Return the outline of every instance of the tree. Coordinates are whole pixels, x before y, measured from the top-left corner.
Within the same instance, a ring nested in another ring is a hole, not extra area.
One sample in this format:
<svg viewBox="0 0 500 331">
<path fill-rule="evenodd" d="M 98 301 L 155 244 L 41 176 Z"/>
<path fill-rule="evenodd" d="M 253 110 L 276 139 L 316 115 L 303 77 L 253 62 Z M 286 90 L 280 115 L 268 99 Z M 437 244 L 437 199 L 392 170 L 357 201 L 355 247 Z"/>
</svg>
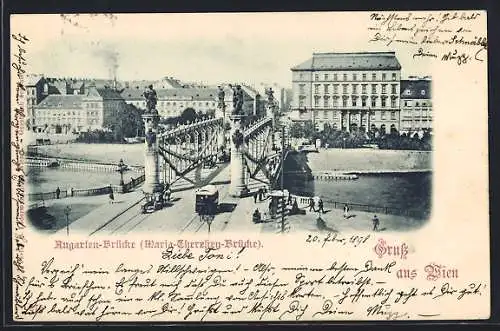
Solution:
<svg viewBox="0 0 500 331">
<path fill-rule="evenodd" d="M 123 137 L 130 137 L 135 136 L 142 132 L 143 122 L 141 117 L 142 111 L 133 105 L 124 103 L 109 116 L 107 118 L 104 124 L 104 128 L 111 131 L 113 133 L 114 141 L 119 142 L 123 141 Z"/>
<path fill-rule="evenodd" d="M 180 124 L 183 124 L 192 123 L 198 118 L 198 114 L 196 113 L 195 109 L 189 107 L 185 109 L 184 110 L 180 116 Z"/>
<path fill-rule="evenodd" d="M 317 131 L 313 123 L 309 121 L 307 122 L 305 122 L 303 128 L 303 136 L 307 139 L 313 139 Z"/>
<path fill-rule="evenodd" d="M 303 137 L 303 132 L 301 123 L 295 122 L 290 126 L 289 131 L 289 135 L 293 138 L 299 138 Z"/>
</svg>

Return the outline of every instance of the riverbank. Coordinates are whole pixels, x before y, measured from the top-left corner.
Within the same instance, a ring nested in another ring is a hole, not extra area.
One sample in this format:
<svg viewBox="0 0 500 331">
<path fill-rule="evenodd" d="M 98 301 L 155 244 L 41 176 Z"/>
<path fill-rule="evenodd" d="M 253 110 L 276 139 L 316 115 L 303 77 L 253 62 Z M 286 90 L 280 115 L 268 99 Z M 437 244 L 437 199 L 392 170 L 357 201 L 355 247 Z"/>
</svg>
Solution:
<svg viewBox="0 0 500 331">
<path fill-rule="evenodd" d="M 382 169 L 386 171 L 423 170 L 432 169 L 432 152 L 422 151 L 389 150 L 367 149 L 320 149 L 318 153 L 308 153 L 306 156 L 306 161 L 311 171 L 327 171 L 331 170 L 346 171 L 374 171 Z"/>
<path fill-rule="evenodd" d="M 68 144 L 58 144 L 41 146 L 37 146 L 37 153 L 53 157 L 68 158 L 78 160 L 117 164 L 121 158 L 125 164 L 133 166 L 144 166 L 144 144 L 97 144 L 75 143 L 70 143 Z"/>
<path fill-rule="evenodd" d="M 344 171 L 363 171 L 383 169 L 390 170 L 401 170 L 432 169 L 432 152 L 420 151 L 390 150 L 366 149 L 325 149 L 321 148 L 318 153 L 310 153 L 306 154 L 308 167 L 313 171 L 339 170 Z M 72 143 L 68 144 L 63 144 L 40 146 L 36 147 L 39 153 L 55 157 L 63 157 L 75 159 L 117 164 L 122 157 L 126 164 L 132 165 L 143 166 L 144 160 L 144 148 L 143 144 L 97 144 Z"/>
</svg>

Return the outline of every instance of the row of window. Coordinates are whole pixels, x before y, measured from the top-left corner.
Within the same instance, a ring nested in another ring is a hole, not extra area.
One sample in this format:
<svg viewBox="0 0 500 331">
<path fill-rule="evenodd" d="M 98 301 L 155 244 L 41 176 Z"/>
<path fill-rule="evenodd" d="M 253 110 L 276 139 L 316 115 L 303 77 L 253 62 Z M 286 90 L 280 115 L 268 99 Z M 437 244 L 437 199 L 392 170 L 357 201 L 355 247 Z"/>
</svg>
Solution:
<svg viewBox="0 0 500 331">
<path fill-rule="evenodd" d="M 103 104 L 96 102 L 88 102 L 90 103 L 86 103 L 86 108 L 99 108 L 101 107 L 99 106 Z"/>
<path fill-rule="evenodd" d="M 33 124 L 41 125 L 48 124 L 65 124 L 78 123 L 80 124 L 84 122 L 88 124 L 98 124 L 100 120 L 95 118 L 91 119 L 85 119 L 80 118 L 66 119 L 66 120 L 58 118 L 57 119 L 47 118 L 35 118 L 37 119 L 33 119 Z"/>
<path fill-rule="evenodd" d="M 369 103 L 371 107 L 376 107 L 379 103 L 377 102 L 378 96 L 372 96 L 370 102 L 368 102 L 368 97 L 366 96 L 363 97 L 353 96 L 350 98 L 347 96 L 343 96 L 341 104 L 342 107 L 356 107 L 360 106 L 363 107 L 367 107 Z M 319 96 L 315 96 L 314 101 L 314 107 L 321 107 L 321 98 L 323 100 L 322 104 L 324 108 L 333 107 L 339 107 L 339 97 L 335 96 L 332 99 L 332 103 L 329 96 L 325 96 L 322 98 Z M 380 99 L 380 107 L 385 108 L 388 104 L 387 99 L 389 98 L 386 96 L 381 96 Z M 390 108 L 397 108 L 397 98 L 390 98 Z M 299 108 L 303 108 L 304 104 L 305 98 L 299 98 Z M 359 99 L 361 102 L 359 103 Z"/>
<path fill-rule="evenodd" d="M 330 111 L 323 111 L 322 113 L 322 117 L 320 116 L 320 112 L 316 111 L 315 115 L 317 120 L 318 119 L 328 119 L 330 113 L 330 118 L 334 119 L 335 120 L 340 120 L 340 117 L 338 113 Z M 380 114 L 380 119 L 383 120 L 387 120 L 387 112 L 385 111 L 381 111 Z M 396 111 L 391 111 L 390 114 L 390 120 L 397 120 L 397 116 Z M 370 120 L 376 120 L 376 112 L 374 111 L 370 111 L 369 113 L 370 117 Z M 344 117 L 344 121 L 346 122 L 348 121 L 347 117 Z M 352 117 L 350 122 L 354 122 Z M 359 116 L 357 119 L 359 120 Z"/>
<path fill-rule="evenodd" d="M 185 107 L 193 106 L 193 107 L 197 106 L 201 107 L 204 105 L 207 107 L 211 106 L 213 107 L 217 106 L 215 102 L 201 102 L 195 103 L 197 102 L 187 103 L 185 104 L 181 103 L 177 104 L 176 102 L 160 101 L 157 106 L 162 107 L 177 106 L 182 107 L 187 106 Z M 137 101 L 132 101 L 131 103 L 138 107 L 143 107 L 145 106 L 145 102 Z"/>
<path fill-rule="evenodd" d="M 365 82 L 369 77 L 373 81 L 381 80 L 385 81 L 389 79 L 388 74 L 384 72 L 378 73 L 373 72 L 371 73 L 360 73 L 362 74 L 354 73 L 350 74 L 346 73 L 341 74 L 335 73 L 331 74 L 325 73 L 324 74 L 316 73 L 314 75 L 314 80 L 317 81 L 323 80 L 326 81 L 334 80 L 332 81 L 339 81 L 341 77 L 343 81 L 356 81 L 360 79 Z M 397 81 L 397 75 L 394 71 L 390 76 L 393 81 Z M 300 73 L 298 78 L 303 79 L 304 78 L 304 74 Z"/>
<path fill-rule="evenodd" d="M 432 109 L 428 108 L 430 109 L 418 110 L 420 109 L 406 110 L 401 110 L 402 114 L 407 114 L 409 115 L 414 114 L 416 115 L 421 114 L 425 115 L 427 113 L 431 113 Z"/>
<path fill-rule="evenodd" d="M 414 104 L 415 107 L 420 107 L 420 106 L 424 107 L 427 106 L 431 106 L 431 105 L 430 101 L 424 101 L 418 102 L 420 101 L 415 101 Z M 409 107 L 413 106 L 413 101 L 405 100 L 404 102 L 404 106 Z"/>
<path fill-rule="evenodd" d="M 74 111 L 60 112 L 62 111 L 53 112 L 49 113 L 41 111 L 42 112 L 35 112 L 36 117 L 47 116 L 59 116 L 57 117 L 63 116 L 61 117 L 70 116 L 84 116 L 85 114 L 88 116 L 97 116 L 101 113 L 96 111 L 78 112 Z"/>
<path fill-rule="evenodd" d="M 361 85 L 361 94 L 367 94 L 368 84 L 351 84 L 350 93 L 355 94 L 359 93 L 358 85 Z M 398 94 L 398 84 L 391 84 L 390 86 L 391 90 L 391 94 Z M 330 84 L 323 84 L 323 94 L 330 94 Z M 299 94 L 305 94 L 306 84 L 299 84 Z M 381 84 L 381 94 L 387 94 L 387 89 L 389 84 Z M 314 93 L 316 94 L 320 93 L 321 84 L 314 84 Z M 333 94 L 339 94 L 339 84 L 333 84 Z M 371 84 L 371 93 L 374 94 L 378 93 L 377 90 L 377 84 Z M 348 90 L 349 84 L 342 84 L 342 93 L 349 93 Z"/>
</svg>

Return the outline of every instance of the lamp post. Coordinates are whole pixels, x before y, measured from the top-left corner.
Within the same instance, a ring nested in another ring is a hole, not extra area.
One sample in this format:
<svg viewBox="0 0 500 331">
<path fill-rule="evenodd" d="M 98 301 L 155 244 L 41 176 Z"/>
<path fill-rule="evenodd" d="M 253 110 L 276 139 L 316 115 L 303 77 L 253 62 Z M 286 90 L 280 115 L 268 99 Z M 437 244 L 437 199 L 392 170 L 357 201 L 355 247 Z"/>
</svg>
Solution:
<svg viewBox="0 0 500 331">
<path fill-rule="evenodd" d="M 71 211 L 71 209 L 68 205 L 64 210 L 64 212 L 66 216 L 66 222 L 67 232 L 67 236 L 69 236 L 69 215 Z"/>
<path fill-rule="evenodd" d="M 123 159 L 120 159 L 118 166 L 119 167 L 118 171 L 120 172 L 120 186 L 122 186 L 122 188 L 124 184 L 123 175 L 126 166 L 125 165 Z"/>
</svg>

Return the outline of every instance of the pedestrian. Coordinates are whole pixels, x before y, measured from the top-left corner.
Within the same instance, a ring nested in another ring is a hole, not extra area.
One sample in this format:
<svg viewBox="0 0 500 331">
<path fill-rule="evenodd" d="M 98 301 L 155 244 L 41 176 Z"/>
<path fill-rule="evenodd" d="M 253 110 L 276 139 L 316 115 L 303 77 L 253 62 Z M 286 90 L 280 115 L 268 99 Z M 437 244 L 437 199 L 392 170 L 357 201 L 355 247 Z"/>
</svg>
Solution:
<svg viewBox="0 0 500 331">
<path fill-rule="evenodd" d="M 349 207 L 346 203 L 344 206 L 344 218 L 347 218 L 345 219 L 349 218 Z"/>
<path fill-rule="evenodd" d="M 288 200 L 287 204 L 290 205 L 292 205 L 292 197 L 289 191 L 288 196 Z"/>
<path fill-rule="evenodd" d="M 74 195 L 74 191 L 72 187 L 71 187 L 69 191 L 70 191 L 70 196 L 73 197 Z"/>
<path fill-rule="evenodd" d="M 261 215 L 258 209 L 256 209 L 253 214 L 252 219 L 254 223 L 261 223 Z"/>
<path fill-rule="evenodd" d="M 320 198 L 318 202 L 318 212 L 320 212 L 324 214 L 325 213 L 324 208 L 323 202 L 321 198 Z"/>
<path fill-rule="evenodd" d="M 111 185 L 110 186 L 110 190 L 109 197 L 111 205 L 113 202 L 114 204 L 114 195 Z"/>
<path fill-rule="evenodd" d="M 297 214 L 299 211 L 297 200 L 296 198 L 295 198 L 292 205 L 292 214 Z"/>
<path fill-rule="evenodd" d="M 167 186 L 167 188 L 165 192 L 165 196 L 164 197 L 166 201 L 170 201 L 171 197 L 171 191 L 170 186 Z"/>
<path fill-rule="evenodd" d="M 309 211 L 316 211 L 315 208 L 315 203 L 313 198 L 310 198 L 309 203 Z"/>
<path fill-rule="evenodd" d="M 261 188 L 260 187 L 258 191 L 259 201 L 262 201 L 263 199 L 263 189 Z"/>
<path fill-rule="evenodd" d="M 56 191 L 56 198 L 59 199 L 60 199 L 60 195 L 61 191 L 59 187 L 57 187 L 55 193 Z"/>
<path fill-rule="evenodd" d="M 379 224 L 380 222 L 377 216 L 375 214 L 372 221 L 373 221 L 373 231 L 378 231 Z"/>
<path fill-rule="evenodd" d="M 255 203 L 257 203 L 258 193 L 258 191 L 253 194 L 254 202 Z"/>
</svg>

